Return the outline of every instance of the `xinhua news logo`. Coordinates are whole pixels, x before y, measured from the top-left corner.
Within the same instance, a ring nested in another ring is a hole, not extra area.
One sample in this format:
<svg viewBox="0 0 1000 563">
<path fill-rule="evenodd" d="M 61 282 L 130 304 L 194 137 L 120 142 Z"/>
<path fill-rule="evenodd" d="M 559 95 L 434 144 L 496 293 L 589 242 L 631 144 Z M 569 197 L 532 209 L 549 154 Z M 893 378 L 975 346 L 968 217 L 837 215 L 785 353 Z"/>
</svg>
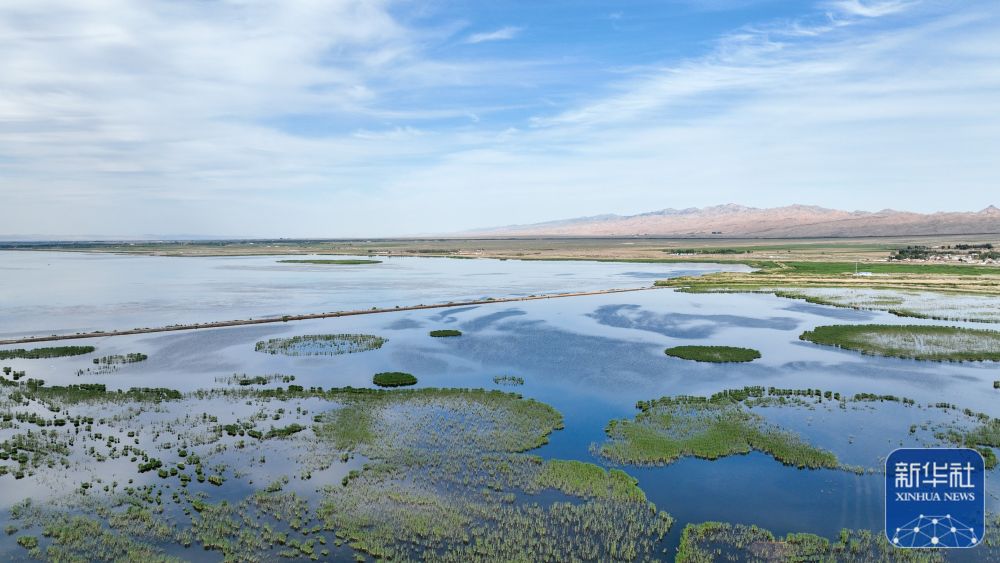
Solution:
<svg viewBox="0 0 1000 563">
<path fill-rule="evenodd" d="M 886 460 L 886 536 L 892 545 L 902 548 L 972 548 L 982 542 L 985 529 L 985 474 L 983 457 L 976 450 L 965 448 L 909 448 L 894 450 Z"/>
</svg>

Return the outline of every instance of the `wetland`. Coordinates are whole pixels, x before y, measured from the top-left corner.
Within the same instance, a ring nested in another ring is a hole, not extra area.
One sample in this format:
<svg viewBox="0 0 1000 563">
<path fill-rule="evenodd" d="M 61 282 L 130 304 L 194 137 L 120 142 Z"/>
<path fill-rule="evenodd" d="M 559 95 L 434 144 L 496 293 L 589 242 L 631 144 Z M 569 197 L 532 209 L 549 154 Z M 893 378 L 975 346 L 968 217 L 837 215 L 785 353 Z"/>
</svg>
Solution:
<svg viewBox="0 0 1000 563">
<path fill-rule="evenodd" d="M 892 551 L 882 536 L 882 462 L 894 448 L 909 446 L 970 446 L 995 467 L 1000 435 L 996 361 L 936 362 L 800 340 L 835 324 L 843 335 L 880 326 L 894 336 L 881 345 L 910 346 L 899 334 L 940 334 L 934 318 L 901 317 L 885 309 L 845 307 L 766 292 L 683 292 L 667 289 L 538 301 L 496 303 L 169 333 L 94 337 L 80 340 L 80 347 L 0 346 L 0 526 L 0 558 L 62 560 L 279 560 L 598 561 L 621 560 L 949 560 L 952 554 Z M 5 335 L 123 328 L 143 326 L 346 308 L 364 308 L 634 286 L 743 266 L 663 263 L 533 262 L 386 257 L 377 268 L 315 268 L 275 263 L 275 257 L 163 257 L 0 252 L 8 276 L 0 284 L 18 299 L 0 307 Z M 146 281 L 169 267 L 187 271 L 197 288 L 175 280 L 155 292 Z M 964 339 L 995 330 L 989 319 L 947 322 Z M 997 555 L 995 516 L 985 543 L 957 560 L 989 560 Z M 122 285 L 106 290 L 62 287 L 59 280 L 92 280 Z M 987 511 L 1000 513 L 1000 494 L 990 469 Z M 664 354 L 679 347 L 703 358 Z M 948 344 L 919 339 L 923 351 Z M 432 330 L 462 337 L 430 338 Z"/>
</svg>

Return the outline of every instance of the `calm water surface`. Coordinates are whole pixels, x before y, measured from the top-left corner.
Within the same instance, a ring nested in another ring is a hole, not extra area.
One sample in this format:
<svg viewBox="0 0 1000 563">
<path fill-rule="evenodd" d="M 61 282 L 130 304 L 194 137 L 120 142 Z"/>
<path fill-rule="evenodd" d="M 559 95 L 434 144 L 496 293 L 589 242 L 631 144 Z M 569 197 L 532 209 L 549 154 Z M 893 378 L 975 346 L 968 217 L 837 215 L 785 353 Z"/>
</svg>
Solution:
<svg viewBox="0 0 1000 563">
<path fill-rule="evenodd" d="M 57 334 L 248 318 L 275 317 L 290 314 L 362 309 L 546 293 L 649 286 L 657 279 L 717 271 L 748 271 L 741 265 L 510 261 L 406 257 L 379 257 L 380 265 L 320 265 L 279 263 L 283 259 L 345 259 L 349 256 L 159 257 L 104 254 L 0 251 L 0 337 L 36 334 Z"/>
</svg>

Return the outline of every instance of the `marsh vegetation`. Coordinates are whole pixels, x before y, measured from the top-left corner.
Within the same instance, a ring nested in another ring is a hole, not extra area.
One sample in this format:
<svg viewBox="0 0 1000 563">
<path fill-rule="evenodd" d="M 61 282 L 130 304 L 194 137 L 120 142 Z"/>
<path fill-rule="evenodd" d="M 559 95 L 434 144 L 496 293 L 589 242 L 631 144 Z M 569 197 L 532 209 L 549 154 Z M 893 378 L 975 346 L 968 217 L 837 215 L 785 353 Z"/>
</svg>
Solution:
<svg viewBox="0 0 1000 563">
<path fill-rule="evenodd" d="M 612 420 L 605 429 L 609 440 L 596 449 L 600 455 L 620 463 L 647 464 L 667 464 L 683 456 L 712 459 L 749 452 L 755 450 L 768 454 L 784 464 L 802 468 L 840 468 L 840 463 L 833 453 L 812 446 L 805 442 L 795 433 L 767 423 L 744 404 L 747 399 L 765 397 L 765 389 L 758 387 L 721 392 L 709 397 L 676 396 L 638 403 L 640 413 L 632 420 Z"/>
<path fill-rule="evenodd" d="M 430 331 L 429 335 L 432 337 L 454 337 L 461 336 L 462 332 L 458 330 L 452 329 L 440 329 L 436 330 Z"/>
<path fill-rule="evenodd" d="M 20 503 L 11 511 L 11 527 L 30 557 L 49 560 L 132 559 L 171 561 L 195 555 L 187 549 L 216 551 L 225 560 L 254 561 L 347 558 L 351 551 L 383 559 L 455 561 L 490 560 L 589 560 L 646 559 L 663 554 L 658 547 L 673 520 L 648 502 L 634 480 L 625 473 L 575 461 L 543 460 L 526 452 L 547 442 L 548 435 L 562 427 L 562 416 L 546 404 L 499 391 L 440 389 L 383 391 L 345 388 L 327 390 L 291 386 L 285 390 L 241 388 L 198 392 L 183 400 L 197 401 L 204 397 L 271 407 L 252 417 L 228 421 L 207 413 L 170 422 L 172 445 L 148 442 L 151 429 L 139 427 L 146 450 L 136 471 L 156 477 L 148 484 L 84 481 L 74 494 L 57 504 Z M 247 451 L 256 466 L 288 448 L 324 459 L 348 462 L 356 455 L 367 460 L 363 466 L 348 473 L 340 484 L 321 487 L 319 496 L 309 497 L 283 490 L 290 481 L 287 475 L 246 494 L 247 481 L 238 470 L 210 461 L 228 450 L 235 456 Z M 302 401 L 322 400 L 323 412 L 314 417 L 312 427 L 294 421 L 260 431 L 257 422 L 292 410 L 304 416 Z M 248 437 L 256 440 L 253 449 L 242 445 Z"/>
<path fill-rule="evenodd" d="M 665 350 L 666 355 L 692 361 L 716 363 L 731 363 L 750 362 L 761 357 L 760 351 L 748 348 L 725 346 L 702 346 L 690 345 L 673 347 Z"/>
<path fill-rule="evenodd" d="M 417 382 L 417 378 L 411 374 L 403 372 L 384 372 L 373 375 L 373 383 L 380 387 L 399 387 L 415 385 Z"/>
<path fill-rule="evenodd" d="M 519 386 L 525 383 L 525 379 L 519 376 L 507 375 L 502 376 L 494 376 L 492 381 L 496 384 L 500 385 Z"/>
<path fill-rule="evenodd" d="M 835 540 L 807 533 L 790 533 L 783 537 L 778 537 L 768 530 L 753 526 L 715 522 L 708 522 L 699 524 L 689 524 L 684 528 L 675 561 L 679 563 L 712 563 L 719 560 L 756 562 L 773 561 L 836 561 L 846 563 L 865 563 L 873 561 L 908 563 L 932 563 L 946 560 L 939 550 L 897 549 L 890 545 L 883 533 L 869 530 L 855 530 L 843 529 Z"/>
<path fill-rule="evenodd" d="M 394 559 L 427 558 L 442 561 L 498 560 L 591 560 L 644 559 L 658 553 L 656 546 L 673 522 L 649 503 L 632 478 L 620 471 L 609 471 L 581 462 L 546 461 L 524 453 L 547 442 L 547 435 L 562 426 L 561 415 L 546 405 L 511 394 L 476 390 L 421 390 L 367 396 L 328 416 L 316 433 L 339 449 L 347 448 L 372 460 L 364 470 L 347 478 L 342 486 L 329 487 L 319 513 L 355 548 L 378 558 Z M 531 497 L 547 488 L 568 495 L 557 501 L 534 501 Z"/>
<path fill-rule="evenodd" d="M 817 327 L 800 335 L 800 339 L 818 344 L 857 351 L 864 354 L 922 360 L 943 361 L 1000 361 L 1000 331 L 924 325 L 830 325 Z"/>
<path fill-rule="evenodd" d="M 0 349 L 0 360 L 17 359 L 44 359 L 88 354 L 95 352 L 95 347 L 91 346 L 60 346 L 58 347 L 48 347 L 29 349 L 17 348 L 19 349 Z"/>
<path fill-rule="evenodd" d="M 992 323 L 1000 322 L 1000 296 L 995 295 L 940 293 L 922 291 L 858 288 L 845 289 L 827 288 L 804 288 L 802 289 L 780 289 L 773 292 L 780 297 L 803 300 L 809 303 L 861 310 L 882 311 L 901 317 L 942 320 Z"/>
<path fill-rule="evenodd" d="M 257 342 L 255 346 L 256 351 L 274 355 L 279 354 L 293 356 L 339 355 L 369 351 L 380 349 L 387 340 L 378 336 L 366 334 L 316 334 L 312 335 L 302 335 L 285 338 L 276 338 Z"/>
<path fill-rule="evenodd" d="M 148 360 L 148 355 L 141 353 L 130 353 L 126 354 L 119 354 L 104 356 L 92 359 L 92 364 L 96 367 L 91 367 L 80 369 L 76 372 L 76 376 L 89 375 L 103 375 L 118 372 L 122 366 L 142 362 Z"/>
</svg>

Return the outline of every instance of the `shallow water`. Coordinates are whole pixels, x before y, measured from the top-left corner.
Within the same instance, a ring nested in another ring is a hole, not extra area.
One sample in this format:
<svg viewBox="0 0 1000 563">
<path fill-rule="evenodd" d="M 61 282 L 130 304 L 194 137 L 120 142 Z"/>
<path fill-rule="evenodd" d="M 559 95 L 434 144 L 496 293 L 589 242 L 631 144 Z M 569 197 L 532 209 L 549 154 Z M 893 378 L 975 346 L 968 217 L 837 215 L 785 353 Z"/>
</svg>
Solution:
<svg viewBox="0 0 1000 563">
<path fill-rule="evenodd" d="M 759 294 L 690 294 L 656 291 L 306 321 L 270 325 L 90 339 L 73 344 L 92 344 L 99 349 L 87 357 L 2 361 L 50 384 L 105 383 L 111 388 L 162 386 L 187 391 L 221 386 L 214 379 L 234 374 L 294 374 L 298 386 L 368 387 L 376 371 L 407 371 L 419 377 L 418 386 L 492 388 L 514 391 L 550 404 L 564 415 L 566 427 L 535 453 L 547 458 L 576 459 L 611 466 L 592 452 L 591 445 L 602 442 L 608 420 L 635 416 L 635 401 L 680 394 L 704 394 L 751 385 L 897 395 L 925 404 L 943 401 L 998 417 L 995 363 L 937 363 L 867 356 L 799 341 L 798 334 L 821 324 L 873 322 L 892 324 L 934 323 L 877 312 L 830 308 Z M 655 271 L 674 276 L 689 268 L 663 265 L 473 261 L 419 258 L 388 260 L 384 269 L 356 271 L 273 266 L 274 258 L 158 258 L 22 253 L 13 260 L 36 273 L 7 275 L 0 287 L 24 300 L 11 307 L 5 299 L 0 315 L 6 334 L 106 326 L 136 302 L 135 321 L 150 324 L 248 316 L 372 305 L 457 300 L 463 298 L 648 285 Z M 678 519 L 664 545 L 672 553 L 684 524 L 712 520 L 757 524 L 779 534 L 808 531 L 833 538 L 842 527 L 881 530 L 883 513 L 882 475 L 830 470 L 801 470 L 785 466 L 763 453 L 710 461 L 686 458 L 662 467 L 622 467 L 637 479 L 649 499 Z M 921 443 L 927 433 L 909 434 L 910 424 L 943 424 L 947 417 L 938 410 L 874 402 L 843 413 L 836 408 L 758 408 L 754 412 L 834 453 L 845 463 L 875 467 L 896 447 Z M 254 352 L 255 342 L 276 337 L 334 333 L 375 334 L 389 339 L 379 350 L 332 356 L 288 356 Z M 10 280 L 38 275 L 40 257 L 61 271 L 144 272 L 119 283 L 124 289 L 113 293 L 91 278 L 73 294 L 62 280 L 51 279 L 52 299 L 45 298 L 45 287 L 12 288 Z M 748 364 L 703 364 L 665 356 L 663 348 L 683 344 L 734 345 L 760 349 L 763 358 Z M 247 453 L 232 454 L 230 464 L 244 466 L 258 487 L 283 474 L 294 474 L 295 451 L 256 465 Z M 26 495 L 39 496 L 73 483 L 71 479 L 27 478 L 0 496 L 4 509 Z M 150 358 L 106 375 L 74 375 L 95 356 L 142 352 Z M 356 459 L 289 485 L 306 495 L 320 484 L 333 484 L 359 463 Z M 254 410 L 245 404 L 186 404 L 193 414 L 214 408 L 234 416 Z M 149 291 L 147 285 L 176 266 L 180 273 L 160 291 Z M 1000 510 L 994 471 L 988 478 L 988 511 Z M 236 500 L 250 489 L 231 478 L 223 493 Z M 506 387 L 492 382 L 499 374 L 524 377 L 524 386 Z M 464 331 L 459 338 L 429 338 L 427 332 L 442 327 Z M 307 415 L 287 417 L 307 424 L 314 413 L 330 407 L 313 400 Z M 167 402 L 168 413 L 145 413 L 144 417 L 179 416 Z M 207 295 L 197 295 L 198 282 L 209 282 Z"/>
<path fill-rule="evenodd" d="M 379 257 L 380 265 L 323 265 L 279 263 L 283 259 L 301 259 L 305 256 L 197 257 L 160 257 L 104 254 L 0 251 L 0 337 L 72 333 L 287 315 L 435 303 L 493 297 L 527 296 L 532 294 L 648 286 L 656 279 L 716 271 L 748 271 L 742 265 L 508 261 L 409 257 Z"/>
</svg>

